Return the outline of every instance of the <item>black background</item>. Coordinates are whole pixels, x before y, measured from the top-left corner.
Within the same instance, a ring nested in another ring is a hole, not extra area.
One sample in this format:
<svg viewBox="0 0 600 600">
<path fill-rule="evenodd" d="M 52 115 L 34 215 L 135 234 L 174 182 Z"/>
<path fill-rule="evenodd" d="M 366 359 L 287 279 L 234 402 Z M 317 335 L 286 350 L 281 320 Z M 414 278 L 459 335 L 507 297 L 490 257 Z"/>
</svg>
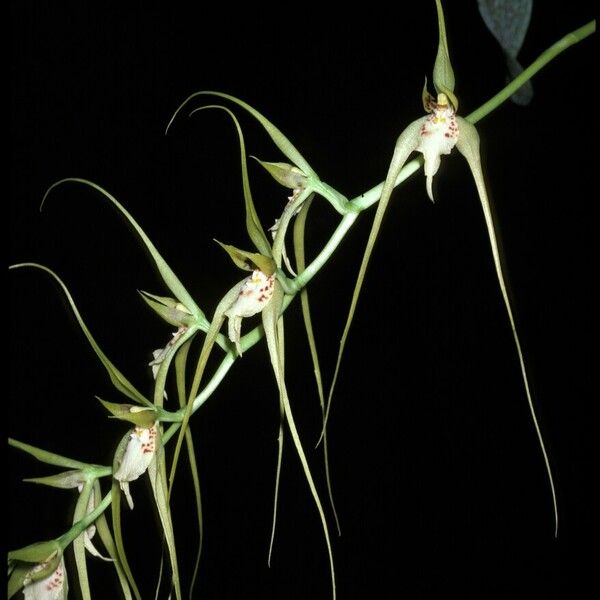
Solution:
<svg viewBox="0 0 600 600">
<path fill-rule="evenodd" d="M 540 422 L 555 473 L 561 521 L 558 541 L 554 539 L 550 491 L 520 378 L 516 355 L 496 279 L 481 212 L 467 165 L 457 152 L 444 160 L 436 181 L 436 205 L 427 200 L 422 174 L 417 174 L 393 196 L 352 329 L 330 423 L 331 469 L 343 535 L 334 541 L 339 598 L 396 597 L 560 598 L 585 583 L 592 509 L 584 489 L 591 472 L 588 400 L 591 387 L 591 252 L 596 103 L 588 89 L 596 40 L 588 40 L 566 52 L 534 78 L 535 100 L 527 109 L 507 103 L 478 125 L 486 174 L 496 210 Z M 434 2 L 404 4 L 389 12 L 377 7 L 326 13 L 308 6 L 256 7 L 246 14 L 233 6 L 199 6 L 24 1 L 12 3 L 10 238 L 11 262 L 36 261 L 50 266 L 64 279 L 102 349 L 140 389 L 150 392 L 149 354 L 168 340 L 171 333 L 141 302 L 135 289 L 166 293 L 145 253 L 122 218 L 94 191 L 72 185 L 56 191 L 42 214 L 37 211 L 42 194 L 53 181 L 70 176 L 88 178 L 114 194 L 136 218 L 209 316 L 223 293 L 242 276 L 211 238 L 247 248 L 236 135 L 228 117 L 216 111 L 178 119 L 166 138 L 163 129 L 178 104 L 195 90 L 214 89 L 234 94 L 258 108 L 291 139 L 323 179 L 351 198 L 383 180 L 398 132 L 421 114 L 420 90 L 433 65 L 437 40 Z M 329 598 L 328 565 L 318 517 L 288 435 L 272 568 L 267 568 L 279 405 L 264 343 L 248 352 L 193 420 L 205 503 L 206 538 L 196 598 Z M 11 272 L 10 396 L 5 401 L 9 435 L 77 459 L 106 464 L 126 426 L 109 420 L 94 396 L 121 401 L 74 322 L 57 287 L 42 272 Z M 447 25 L 462 114 L 469 114 L 504 84 L 503 55 L 479 18 L 475 2 L 446 2 Z M 67 529 L 75 494 L 19 482 L 53 470 L 9 449 L 9 549 L 56 536 Z M 357 268 L 370 226 L 372 210 L 361 217 L 332 260 L 310 286 L 324 377 L 329 382 Z M 320 491 L 325 494 L 320 450 L 312 450 L 319 433 L 320 413 L 298 305 L 285 314 L 290 397 Z M 152 598 L 161 546 L 143 481 L 132 485 L 136 508 L 126 515 L 126 543 L 144 598 Z M 570 2 L 563 8 L 539 2 L 520 58 L 525 65 L 553 42 L 592 18 L 591 2 Z M 196 541 L 191 488 L 183 467 L 174 494 L 175 525 L 183 579 L 188 582 Z M 251 180 L 257 209 L 267 227 L 281 211 L 286 194 L 252 163 Z M 323 245 L 339 218 L 324 201 L 316 201 L 308 220 L 310 256 Z M 283 160 L 262 129 L 238 108 L 249 152 L 267 160 Z M 117 583 L 109 566 L 91 566 L 96 598 L 112 598 Z"/>
</svg>

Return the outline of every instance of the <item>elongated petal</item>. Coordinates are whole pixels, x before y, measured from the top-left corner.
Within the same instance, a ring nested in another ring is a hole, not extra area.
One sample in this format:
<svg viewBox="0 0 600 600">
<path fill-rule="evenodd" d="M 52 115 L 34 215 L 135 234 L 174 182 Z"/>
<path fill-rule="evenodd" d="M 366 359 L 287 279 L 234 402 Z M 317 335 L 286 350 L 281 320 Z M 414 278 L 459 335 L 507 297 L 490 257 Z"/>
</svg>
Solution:
<svg viewBox="0 0 600 600">
<path fill-rule="evenodd" d="M 96 526 L 92 523 L 85 531 L 83 535 L 84 537 L 84 545 L 87 551 L 94 556 L 108 562 L 112 562 L 112 559 L 104 556 L 96 549 L 91 540 L 96 535 Z M 88 501 L 86 511 L 86 515 L 90 514 L 96 507 L 96 498 L 94 489 L 92 489 Z"/>
<path fill-rule="evenodd" d="M 459 124 L 461 131 L 457 145 L 457 149 L 465 156 L 474 177 L 485 219 L 498 280 L 508 316 L 519 361 L 523 383 L 532 419 L 545 465 L 552 498 L 555 520 L 555 536 L 558 529 L 558 509 L 556 493 L 551 467 L 540 427 L 537 418 L 530 389 L 527 370 L 507 288 L 504 274 L 491 210 L 482 171 L 479 148 L 479 136 L 474 125 L 459 117 Z"/>
<path fill-rule="evenodd" d="M 246 227 L 250 238 L 253 242 L 260 253 L 266 255 L 270 255 L 270 246 L 266 235 L 264 231 L 253 202 L 248 173 L 244 138 L 241 127 L 238 120 L 232 111 L 226 107 L 221 105 L 210 105 L 197 108 L 190 113 L 190 117 L 196 111 L 208 109 L 219 109 L 225 111 L 231 118 L 236 128 L 240 147 L 240 151 L 242 182 L 246 213 Z"/>
<path fill-rule="evenodd" d="M 59 285 L 62 289 L 68 301 L 72 311 L 83 333 L 87 339 L 95 353 L 106 369 L 113 384 L 118 390 L 131 399 L 141 404 L 152 405 L 125 377 L 106 356 L 97 343 L 82 318 L 71 294 L 67 287 L 54 271 L 43 265 L 35 263 L 20 263 L 8 267 L 12 269 L 27 267 L 39 269 L 49 274 Z"/>
<path fill-rule="evenodd" d="M 230 100 L 243 108 L 258 120 L 276 145 L 286 157 L 308 176 L 316 176 L 316 174 L 304 158 L 284 134 L 263 115 L 255 109 L 243 101 L 231 95 L 216 91 L 199 91 L 189 96 L 177 109 L 173 115 L 167 126 L 167 131 L 178 114 L 185 105 L 194 98 L 204 95 L 211 95 Z"/>
<path fill-rule="evenodd" d="M 40 210 L 44 204 L 50 193 L 55 188 L 67 182 L 78 183 L 88 186 L 96 190 L 113 204 L 129 222 L 146 247 L 152 258 L 165 284 L 178 300 L 192 312 L 201 326 L 208 326 L 208 322 L 204 314 L 187 291 L 176 275 L 170 268 L 143 230 L 128 211 L 108 192 L 100 186 L 88 180 L 80 178 L 65 178 L 55 183 L 49 187 L 44 196 Z"/>
</svg>

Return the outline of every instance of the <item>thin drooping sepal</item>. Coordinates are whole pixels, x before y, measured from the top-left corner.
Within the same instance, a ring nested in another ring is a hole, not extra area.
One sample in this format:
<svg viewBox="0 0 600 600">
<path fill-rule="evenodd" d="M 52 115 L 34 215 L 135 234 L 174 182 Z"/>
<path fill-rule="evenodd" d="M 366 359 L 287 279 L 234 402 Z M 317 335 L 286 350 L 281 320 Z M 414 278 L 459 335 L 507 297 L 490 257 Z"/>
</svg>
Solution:
<svg viewBox="0 0 600 600">
<path fill-rule="evenodd" d="M 167 131 L 179 113 L 187 103 L 198 96 L 209 95 L 215 96 L 227 99 L 235 103 L 243 108 L 258 120 L 276 145 L 287 158 L 292 161 L 305 175 L 317 177 L 317 175 L 300 153 L 282 132 L 259 112 L 255 109 L 243 101 L 233 96 L 217 91 L 199 91 L 191 95 L 178 107 L 168 124 L 166 130 Z"/>
<path fill-rule="evenodd" d="M 142 228 L 127 210 L 107 191 L 100 186 L 88 180 L 80 178 L 66 178 L 56 182 L 49 187 L 45 194 L 40 207 L 41 210 L 48 196 L 54 188 L 67 182 L 80 183 L 90 187 L 98 191 L 106 198 L 121 212 L 137 233 L 151 255 L 165 284 L 178 300 L 195 316 L 200 327 L 204 327 L 208 326 L 208 322 L 203 312 L 198 306 L 192 297 L 187 291 L 181 282 L 163 258 Z"/>
<path fill-rule="evenodd" d="M 526 366 L 506 284 L 490 205 L 483 176 L 480 158 L 479 145 L 479 136 L 475 127 L 464 119 L 458 117 L 460 132 L 456 147 L 466 159 L 473 174 L 484 215 L 498 281 L 510 323 L 514 342 L 518 357 L 523 382 L 530 411 L 544 461 L 551 490 L 555 522 L 555 537 L 558 531 L 558 510 L 556 492 L 551 467 L 541 431 L 534 408 Z"/>
<path fill-rule="evenodd" d="M 203 539 L 204 528 L 200 482 L 191 427 L 188 427 L 186 434 L 186 444 L 194 492 L 198 530 L 198 547 L 194 564 L 194 568 L 189 590 L 189 597 L 192 598 L 195 584 L 198 575 Z M 189 350 L 191 344 L 188 340 L 180 349 L 175 358 L 176 385 L 179 403 L 181 407 L 185 407 L 186 403 L 185 381 L 186 379 L 185 372 Z"/>
<path fill-rule="evenodd" d="M 17 440 L 13 438 L 8 438 L 8 445 L 30 454 L 39 461 L 48 464 L 69 469 L 83 469 L 89 466 L 88 464 L 83 462 L 68 458 L 36 447 Z"/>
<path fill-rule="evenodd" d="M 253 201 L 248 174 L 246 154 L 244 138 L 240 124 L 233 112 L 225 106 L 217 105 L 207 105 L 193 110 L 190 115 L 200 110 L 215 108 L 223 110 L 231 117 L 237 130 L 240 147 L 240 152 L 243 192 L 245 201 L 246 219 L 246 226 L 248 234 L 250 238 L 260 253 L 266 256 L 270 256 L 271 248 L 267 237 L 261 224 Z"/>
<path fill-rule="evenodd" d="M 270 358 L 284 411 L 285 417 L 299 458 L 312 495 L 320 517 L 325 538 L 329 558 L 332 586 L 332 599 L 336 599 L 336 592 L 335 573 L 332 548 L 325 514 L 303 449 L 290 406 L 284 375 L 284 350 L 277 323 L 282 309 L 284 293 L 280 283 L 276 280 L 273 298 L 263 311 L 263 325 L 267 342 Z"/>
<path fill-rule="evenodd" d="M 81 595 L 82 600 L 91 600 L 91 594 L 87 569 L 85 538 L 85 532 L 74 540 L 73 547 Z M 84 518 L 90 497 L 93 492 L 93 484 L 92 480 L 88 480 L 84 485 L 76 504 L 73 519 L 73 524 Z"/>
<path fill-rule="evenodd" d="M 157 436 L 157 447 L 153 458 L 148 468 L 148 473 L 154 497 L 157 510 L 168 552 L 172 571 L 172 581 L 177 600 L 182 600 L 181 588 L 175 540 L 170 508 L 168 500 L 166 465 L 165 464 L 165 455 L 161 440 L 162 427 L 158 427 L 159 432 Z"/>
<path fill-rule="evenodd" d="M 281 477 L 281 470 L 283 454 L 283 448 L 285 436 L 285 408 L 281 396 L 279 397 L 279 421 L 277 441 L 278 446 L 276 467 L 276 471 L 273 502 L 273 510 L 271 530 L 268 553 L 267 563 L 270 568 L 275 537 L 277 520 L 279 493 Z M 283 329 L 283 317 L 281 317 L 277 327 L 280 334 Z"/>
<path fill-rule="evenodd" d="M 200 354 L 191 388 L 188 397 L 188 401 L 183 416 L 179 433 L 174 452 L 172 461 L 168 487 L 169 491 L 169 496 L 171 494 L 178 461 L 186 430 L 193 410 L 193 402 L 199 388 L 206 365 L 211 352 L 225 318 L 225 313 L 231 306 L 239 294 L 244 282 L 242 281 L 233 286 L 226 294 L 217 306 L 213 319 L 208 329 Z"/>
<path fill-rule="evenodd" d="M 453 92 L 455 87 L 455 78 L 449 56 L 444 15 L 441 0 L 436 0 L 436 5 L 438 20 L 439 39 L 438 48 L 433 70 L 433 82 L 437 92 L 445 93 L 451 101 L 455 111 L 458 109 L 458 100 Z"/>
<path fill-rule="evenodd" d="M 350 329 L 368 265 L 383 219 L 386 209 L 395 186 L 396 180 L 406 161 L 418 144 L 420 130 L 422 123 L 422 119 L 418 119 L 410 124 L 400 135 L 397 140 L 393 156 L 388 171 L 369 236 L 357 278 L 345 326 L 341 337 L 334 374 L 328 395 L 326 413 L 324 423 L 324 431 L 328 421 L 332 399 L 338 377 L 344 351 Z"/>
<path fill-rule="evenodd" d="M 132 593 L 126 576 L 121 565 L 116 546 L 109 528 L 107 520 L 103 512 L 97 519 L 95 523 L 98 534 L 104 546 L 113 562 L 125 600 L 132 600 Z M 96 498 L 101 497 L 101 491 L 99 481 L 94 481 L 94 493 Z"/>
<path fill-rule="evenodd" d="M 63 291 L 74 315 L 81 329 L 92 348 L 106 369 L 113 384 L 119 391 L 134 401 L 151 407 L 152 403 L 147 400 L 127 379 L 114 365 L 108 358 L 100 348 L 82 318 L 68 289 L 61 279 L 49 268 L 36 263 L 20 263 L 11 266 L 10 269 L 26 267 L 30 267 L 42 270 L 52 276 L 59 285 Z"/>
<path fill-rule="evenodd" d="M 141 596 L 126 556 L 122 532 L 121 519 L 121 489 L 118 481 L 114 476 L 112 480 L 111 495 L 112 499 L 111 506 L 111 512 L 113 527 L 115 545 L 120 564 L 128 583 L 132 590 L 136 600 L 142 600 Z M 117 472 L 119 464 L 117 458 L 123 456 L 130 437 L 129 431 L 123 437 L 120 442 L 115 453 L 115 459 L 113 465 L 113 472 Z"/>
<path fill-rule="evenodd" d="M 313 369 L 322 413 L 323 427 L 317 446 L 323 439 L 323 451 L 326 481 L 327 488 L 330 504 L 336 524 L 338 535 L 342 534 L 333 496 L 328 456 L 328 446 L 327 433 L 325 425 L 325 417 L 326 413 L 325 396 L 322 380 L 320 364 L 312 322 L 308 292 L 305 286 L 301 291 L 300 295 L 303 318 L 313 364 Z M 312 203 L 312 197 L 309 197 L 302 207 L 295 221 L 293 233 L 295 257 L 298 274 L 302 273 L 306 267 L 305 256 L 305 226 L 308 212 Z"/>
</svg>

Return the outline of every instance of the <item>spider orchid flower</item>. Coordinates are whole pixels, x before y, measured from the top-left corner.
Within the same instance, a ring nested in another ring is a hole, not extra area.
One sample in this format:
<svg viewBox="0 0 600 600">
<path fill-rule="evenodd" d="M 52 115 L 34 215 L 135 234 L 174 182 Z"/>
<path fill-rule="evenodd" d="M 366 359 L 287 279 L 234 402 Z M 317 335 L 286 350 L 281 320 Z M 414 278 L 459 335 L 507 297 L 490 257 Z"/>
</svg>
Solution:
<svg viewBox="0 0 600 600">
<path fill-rule="evenodd" d="M 130 509 L 134 509 L 134 505 L 129 488 L 129 483 L 138 479 L 148 468 L 155 455 L 157 446 L 158 420 L 150 427 L 144 427 L 138 426 L 131 430 L 126 446 L 121 458 L 117 459 L 118 467 L 114 473 L 114 478 L 118 480 L 121 488 L 125 495 Z"/>
<path fill-rule="evenodd" d="M 29 478 L 24 480 L 27 482 L 41 484 L 63 489 L 72 489 L 77 488 L 81 495 L 86 483 L 86 477 L 81 470 L 71 470 L 54 475 L 37 478 Z M 91 541 L 96 532 L 96 526 L 92 523 L 83 533 L 84 545 L 90 554 L 103 560 L 110 561 L 113 560 L 103 556 L 95 547 Z M 93 487 L 90 491 L 85 512 L 85 517 L 92 512 L 96 506 L 96 499 Z"/>
<path fill-rule="evenodd" d="M 24 580 L 23 594 L 25 600 L 66 600 L 68 589 L 64 560 L 61 556 L 56 567 L 50 574 L 45 577 L 40 579 L 36 579 L 35 575 L 47 567 L 46 563 L 38 564 L 31 569 Z"/>
<path fill-rule="evenodd" d="M 262 311 L 270 301 L 273 295 L 275 276 L 274 274 L 268 275 L 259 269 L 255 269 L 250 276 L 241 282 L 238 295 L 229 309 L 224 312 L 224 315 L 228 317 L 228 338 L 235 344 L 239 354 L 242 354 L 240 343 L 241 331 L 241 324 L 243 318 L 252 316 Z"/>
</svg>

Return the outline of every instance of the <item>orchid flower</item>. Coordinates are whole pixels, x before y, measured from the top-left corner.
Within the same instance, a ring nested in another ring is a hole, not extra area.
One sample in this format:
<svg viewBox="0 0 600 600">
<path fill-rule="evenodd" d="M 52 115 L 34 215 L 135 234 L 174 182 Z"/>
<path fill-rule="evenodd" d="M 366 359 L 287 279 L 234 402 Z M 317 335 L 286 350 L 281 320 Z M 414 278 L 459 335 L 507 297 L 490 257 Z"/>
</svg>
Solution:
<svg viewBox="0 0 600 600">
<path fill-rule="evenodd" d="M 118 467 L 114 474 L 114 478 L 118 480 L 122 491 L 124 492 L 130 509 L 134 509 L 134 504 L 129 489 L 129 483 L 139 478 L 148 468 L 155 455 L 156 450 L 158 427 L 158 420 L 150 427 L 144 427 L 138 426 L 131 430 L 124 453 L 120 459 L 117 459 Z"/>
<path fill-rule="evenodd" d="M 46 477 L 32 478 L 25 479 L 26 482 L 41 484 L 63 489 L 72 489 L 77 488 L 79 493 L 81 494 L 88 480 L 85 474 L 79 469 L 75 469 Z M 106 561 L 110 561 L 112 559 L 103 556 L 95 547 L 91 541 L 96 532 L 96 526 L 92 523 L 83 533 L 84 545 L 87 550 L 94 556 Z M 91 486 L 84 517 L 93 512 L 96 506 L 96 499 L 93 487 Z"/>
<path fill-rule="evenodd" d="M 8 561 L 9 575 L 7 597 L 12 598 L 22 588 L 25 600 L 63 600 L 67 599 L 68 583 L 63 558 L 64 548 L 59 539 L 35 543 L 8 553 Z"/>
<path fill-rule="evenodd" d="M 243 318 L 252 316 L 262 311 L 270 301 L 273 295 L 275 274 L 268 275 L 259 269 L 255 269 L 250 276 L 241 282 L 240 289 L 237 297 L 229 309 L 224 312 L 224 315 L 228 317 L 228 337 L 236 346 L 238 353 L 242 354 L 240 343 L 241 331 L 241 324 Z"/>
<path fill-rule="evenodd" d="M 544 461 L 552 498 L 555 521 L 555 535 L 558 527 L 558 506 L 552 472 L 542 435 L 537 419 L 530 390 L 528 375 L 503 272 L 497 238 L 480 159 L 479 136 L 474 125 L 457 115 L 458 99 L 454 94 L 455 80 L 449 56 L 444 17 L 441 0 L 436 0 L 439 36 L 438 48 L 433 71 L 433 81 L 437 94 L 436 100 L 430 95 L 425 86 L 422 93 L 423 107 L 430 114 L 411 122 L 398 137 L 379 202 L 357 279 L 346 323 L 342 337 L 333 379 L 329 394 L 328 411 L 335 386 L 345 345 L 372 251 L 388 204 L 400 173 L 413 150 L 423 154 L 427 194 L 433 202 L 432 182 L 441 162 L 441 155 L 450 153 L 454 145 L 466 159 L 473 176 L 484 215 L 498 281 L 510 324 L 519 361 L 523 384 L 533 422 Z"/>
<path fill-rule="evenodd" d="M 35 579 L 35 575 L 47 567 L 46 563 L 42 563 L 35 566 L 28 573 L 24 581 L 23 593 L 25 600 L 66 600 L 67 597 L 68 587 L 65 567 L 62 555 L 56 567 L 48 576 L 41 579 Z"/>
</svg>

